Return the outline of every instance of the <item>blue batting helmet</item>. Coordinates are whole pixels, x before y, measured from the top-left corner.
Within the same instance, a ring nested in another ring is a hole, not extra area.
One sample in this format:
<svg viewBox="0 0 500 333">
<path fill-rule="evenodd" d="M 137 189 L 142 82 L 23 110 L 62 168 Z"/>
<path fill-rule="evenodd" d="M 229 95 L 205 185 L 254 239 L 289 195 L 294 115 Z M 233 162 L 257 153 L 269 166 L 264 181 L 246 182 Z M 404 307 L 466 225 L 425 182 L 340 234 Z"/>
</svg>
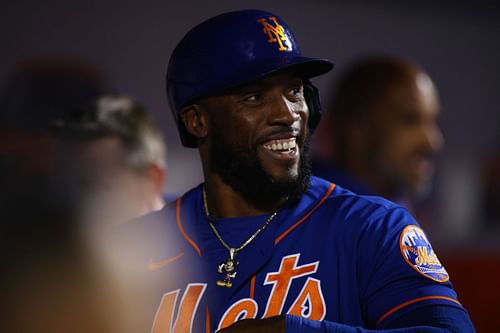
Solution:
<svg viewBox="0 0 500 333">
<path fill-rule="evenodd" d="M 259 10 L 242 10 L 218 15 L 203 22 L 188 32 L 175 48 L 169 62 L 166 80 L 168 100 L 180 133 L 182 144 L 187 147 L 197 147 L 196 138 L 187 131 L 180 117 L 180 112 L 183 107 L 200 98 L 220 93 L 228 89 L 246 84 L 273 73 L 293 67 L 305 81 L 305 95 L 310 111 L 309 128 L 314 131 L 321 114 L 318 91 L 307 79 L 323 74 L 331 70 L 334 64 L 325 59 L 310 58 L 303 56 L 291 31 L 284 21 L 274 14 Z"/>
</svg>

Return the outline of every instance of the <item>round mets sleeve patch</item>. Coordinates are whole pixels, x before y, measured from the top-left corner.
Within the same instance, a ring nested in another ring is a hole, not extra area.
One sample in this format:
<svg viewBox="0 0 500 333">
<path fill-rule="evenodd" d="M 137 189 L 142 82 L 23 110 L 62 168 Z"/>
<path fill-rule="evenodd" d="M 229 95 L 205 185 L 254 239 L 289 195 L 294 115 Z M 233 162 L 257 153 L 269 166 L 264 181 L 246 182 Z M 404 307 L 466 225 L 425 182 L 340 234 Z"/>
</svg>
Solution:
<svg viewBox="0 0 500 333">
<path fill-rule="evenodd" d="M 437 282 L 445 282 L 449 280 L 449 275 L 437 257 L 423 230 L 419 227 L 415 225 L 409 225 L 404 228 L 400 237 L 400 249 L 403 257 L 408 264 L 419 273 Z"/>
</svg>

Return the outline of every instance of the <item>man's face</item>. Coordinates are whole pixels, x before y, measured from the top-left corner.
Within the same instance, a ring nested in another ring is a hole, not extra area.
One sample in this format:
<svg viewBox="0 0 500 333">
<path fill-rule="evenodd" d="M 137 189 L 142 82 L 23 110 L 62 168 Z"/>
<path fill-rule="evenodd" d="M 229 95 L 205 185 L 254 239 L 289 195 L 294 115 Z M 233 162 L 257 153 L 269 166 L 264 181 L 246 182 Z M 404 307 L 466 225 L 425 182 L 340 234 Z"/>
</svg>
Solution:
<svg viewBox="0 0 500 333">
<path fill-rule="evenodd" d="M 434 170 L 432 155 L 442 148 L 443 142 L 442 134 L 436 122 L 439 111 L 439 104 L 436 91 L 429 77 L 423 73 L 418 73 L 413 80 L 403 84 L 396 84 L 389 88 L 385 96 L 378 102 L 367 123 L 368 136 L 366 138 L 366 149 L 367 161 L 375 171 L 379 173 L 381 178 L 400 192 L 408 192 L 419 195 L 424 194 L 429 190 Z"/>
<path fill-rule="evenodd" d="M 107 136 L 76 143 L 70 146 L 74 165 L 71 175 L 79 180 L 79 189 L 85 196 L 83 211 L 90 214 L 95 214 L 92 219 L 101 222 L 112 222 L 121 223 L 149 212 L 150 203 L 154 200 L 156 193 L 147 172 L 140 172 L 126 162 L 127 151 L 120 138 L 115 136 Z"/>
<path fill-rule="evenodd" d="M 202 104 L 209 110 L 209 133 L 210 171 L 220 175 L 225 182 L 257 204 L 264 204 L 266 200 L 276 201 L 288 195 L 297 197 L 291 200 L 297 200 L 305 189 L 309 180 L 308 161 L 304 156 L 304 150 L 308 136 L 307 127 L 309 112 L 304 96 L 302 79 L 291 74 L 276 74 L 231 91 L 226 95 L 207 98 Z"/>
</svg>

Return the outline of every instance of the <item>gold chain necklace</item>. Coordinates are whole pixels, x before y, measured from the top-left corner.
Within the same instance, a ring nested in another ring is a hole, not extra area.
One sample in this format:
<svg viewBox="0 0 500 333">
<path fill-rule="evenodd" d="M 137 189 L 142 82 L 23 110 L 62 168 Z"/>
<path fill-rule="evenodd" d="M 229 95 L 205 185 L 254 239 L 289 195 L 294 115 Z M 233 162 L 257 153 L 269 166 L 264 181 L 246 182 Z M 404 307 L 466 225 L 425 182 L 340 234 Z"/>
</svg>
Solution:
<svg viewBox="0 0 500 333">
<path fill-rule="evenodd" d="M 203 186 L 202 193 L 203 205 L 205 214 L 208 220 L 209 225 L 217 238 L 220 242 L 229 252 L 229 258 L 224 262 L 218 266 L 218 273 L 225 274 L 224 279 L 216 282 L 217 285 L 221 287 L 225 287 L 229 288 L 232 287 L 232 281 L 236 276 L 237 273 L 235 269 L 239 262 L 235 258 L 236 254 L 240 252 L 256 238 L 269 224 L 275 217 L 279 211 L 274 212 L 261 226 L 257 231 L 240 246 L 236 248 L 232 248 L 225 242 L 212 222 L 212 220 L 209 214 L 208 206 L 206 196 L 206 191 Z"/>
</svg>

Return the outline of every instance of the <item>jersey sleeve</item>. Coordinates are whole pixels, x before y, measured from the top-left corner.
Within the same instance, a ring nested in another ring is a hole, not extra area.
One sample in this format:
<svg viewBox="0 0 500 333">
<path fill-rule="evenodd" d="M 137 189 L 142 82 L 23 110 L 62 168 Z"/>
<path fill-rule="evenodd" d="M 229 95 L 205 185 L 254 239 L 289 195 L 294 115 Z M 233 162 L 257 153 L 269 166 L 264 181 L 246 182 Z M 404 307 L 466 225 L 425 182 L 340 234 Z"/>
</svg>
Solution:
<svg viewBox="0 0 500 333">
<path fill-rule="evenodd" d="M 384 212 L 372 217 L 362 228 L 358 239 L 358 265 L 357 269 L 363 315 L 368 327 L 377 328 L 385 321 L 401 315 L 418 307 L 440 304 L 462 308 L 453 289 L 447 272 L 440 262 L 429 241 L 427 236 L 414 219 L 404 208 L 399 207 L 389 209 Z"/>
<path fill-rule="evenodd" d="M 373 333 L 377 332 L 382 333 L 457 333 L 475 333 L 474 327 L 470 319 L 464 310 L 443 305 L 434 305 L 429 307 L 423 307 L 409 311 L 406 315 L 401 316 L 397 321 L 386 327 L 374 330 L 350 326 L 328 321 L 316 321 L 300 317 L 289 315 L 286 316 L 286 332 L 293 333 L 297 332 L 304 333 Z"/>
</svg>

